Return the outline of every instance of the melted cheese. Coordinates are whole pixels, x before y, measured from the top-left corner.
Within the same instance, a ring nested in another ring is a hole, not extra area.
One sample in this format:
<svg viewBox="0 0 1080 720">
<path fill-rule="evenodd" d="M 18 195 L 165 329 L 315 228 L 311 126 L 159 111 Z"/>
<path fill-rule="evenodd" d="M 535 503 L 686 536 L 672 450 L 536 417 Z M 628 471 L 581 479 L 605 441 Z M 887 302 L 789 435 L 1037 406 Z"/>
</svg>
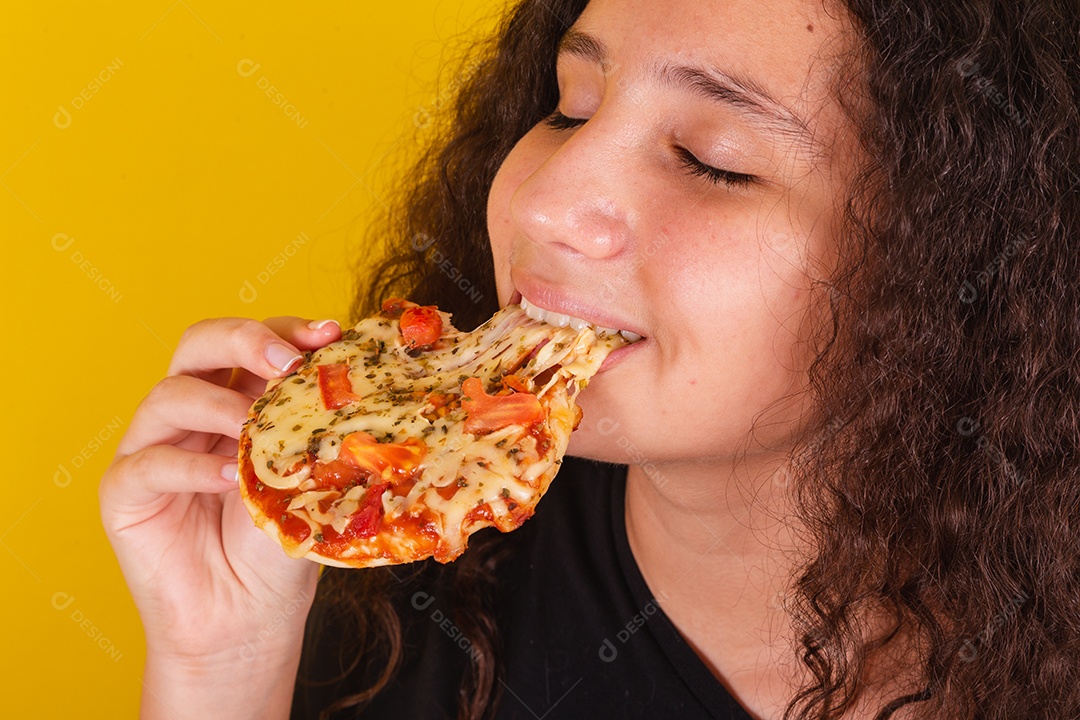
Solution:
<svg viewBox="0 0 1080 720">
<path fill-rule="evenodd" d="M 619 336 L 599 336 L 591 329 L 560 328 L 528 318 L 519 306 L 503 309 L 471 334 L 453 330 L 449 315 L 441 313 L 446 330 L 431 350 L 409 353 L 402 342 L 397 321 L 378 316 L 363 320 L 341 340 L 318 351 L 295 373 L 272 385 L 254 407 L 245 429 L 251 440 L 250 460 L 260 483 L 296 493 L 287 509 L 311 526 L 311 536 L 289 554 L 304 555 L 317 548 L 316 535 L 327 525 L 342 533 L 365 493 L 362 486 L 342 491 L 318 487 L 311 477 L 310 450 L 321 463 L 337 459 L 343 438 L 353 432 L 367 432 L 383 443 L 419 437 L 428 448 L 415 482 L 406 495 L 383 494 L 384 525 L 406 515 L 436 517 L 440 543 L 436 557 L 445 561 L 455 558 L 466 546 L 468 534 L 488 524 L 510 531 L 521 523 L 523 507 L 530 512 L 556 472 L 578 416 L 573 401 L 584 382 L 596 372 L 609 352 L 626 342 Z M 538 396 L 547 414 L 544 426 L 552 442 L 542 456 L 527 429 L 513 425 L 482 436 L 464 432 L 465 414 L 459 404 L 443 417 L 435 417 L 428 394 L 460 395 L 463 380 L 477 376 L 487 388 L 511 370 Z M 361 399 L 335 411 L 323 406 L 318 384 L 317 365 L 347 363 L 353 391 Z M 374 541 L 358 539 L 340 557 L 358 565 L 374 551 Z M 391 538 L 401 562 L 411 560 L 412 540 L 404 536 Z M 467 519 L 470 511 L 487 505 L 493 521 Z M 450 500 L 438 492 L 451 486 L 458 487 Z M 540 387 L 534 380 L 543 374 L 547 376 Z"/>
</svg>

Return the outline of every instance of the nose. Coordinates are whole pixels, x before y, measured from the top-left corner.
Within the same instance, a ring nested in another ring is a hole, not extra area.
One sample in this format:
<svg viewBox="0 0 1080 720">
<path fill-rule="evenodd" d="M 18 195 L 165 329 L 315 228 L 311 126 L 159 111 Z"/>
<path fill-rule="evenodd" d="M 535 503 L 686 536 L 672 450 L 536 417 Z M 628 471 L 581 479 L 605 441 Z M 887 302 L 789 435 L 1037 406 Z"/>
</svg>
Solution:
<svg viewBox="0 0 1080 720">
<path fill-rule="evenodd" d="M 599 110 L 587 123 L 572 132 L 561 131 L 569 136 L 518 187 L 511 199 L 510 210 L 516 224 L 530 240 L 573 258 L 580 256 L 595 259 L 612 258 L 625 251 L 631 241 L 634 200 L 632 196 L 632 148 L 616 141 L 617 135 L 603 125 Z M 537 132 L 552 133 L 551 129 L 541 128 Z"/>
</svg>

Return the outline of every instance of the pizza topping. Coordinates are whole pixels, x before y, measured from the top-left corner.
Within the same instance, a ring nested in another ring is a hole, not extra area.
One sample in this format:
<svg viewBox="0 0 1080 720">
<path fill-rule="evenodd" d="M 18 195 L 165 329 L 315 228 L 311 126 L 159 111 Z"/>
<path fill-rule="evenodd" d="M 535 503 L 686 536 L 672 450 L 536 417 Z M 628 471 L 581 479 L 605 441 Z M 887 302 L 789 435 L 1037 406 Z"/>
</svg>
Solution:
<svg viewBox="0 0 1080 720">
<path fill-rule="evenodd" d="M 433 393 L 427 396 L 427 404 L 420 411 L 422 416 L 426 419 L 433 422 L 446 416 L 460 405 L 460 395 L 456 394 Z M 432 424 L 420 431 L 424 434 L 431 432 L 435 429 Z"/>
<path fill-rule="evenodd" d="M 527 427 L 543 420 L 545 415 L 543 408 L 535 395 L 525 392 L 517 392 L 506 395 L 488 395 L 484 390 L 481 381 L 476 378 L 468 378 L 462 385 L 462 406 L 467 415 L 464 427 L 465 432 L 479 435 L 502 429 L 513 424 Z"/>
<path fill-rule="evenodd" d="M 526 393 L 531 392 L 527 386 L 517 375 L 510 374 L 502 377 L 502 383 L 505 387 L 518 392 Z"/>
<path fill-rule="evenodd" d="M 627 342 L 617 335 L 600 337 L 590 328 L 555 327 L 528 317 L 520 306 L 507 307 L 471 333 L 454 330 L 449 314 L 398 299 L 386 302 L 381 313 L 361 321 L 339 341 L 317 351 L 294 375 L 270 387 L 253 407 L 241 438 L 242 494 L 256 521 L 294 557 L 307 557 L 327 564 L 360 567 L 404 562 L 431 556 L 444 563 L 454 559 L 465 549 L 469 534 L 487 524 L 509 532 L 524 522 L 554 475 L 580 411 L 573 405 L 582 379 L 595 374 L 607 353 Z M 437 324 L 442 332 L 436 337 L 430 329 Z"/>
<path fill-rule="evenodd" d="M 402 312 L 399 323 L 400 331 L 406 347 L 410 349 L 429 348 L 439 339 L 442 333 L 442 320 L 436 308 L 418 306 L 406 309 Z"/>
<path fill-rule="evenodd" d="M 368 538 L 374 536 L 380 526 L 383 514 L 382 496 L 390 486 L 384 483 L 371 486 L 365 493 L 356 511 L 342 534 L 358 538 Z"/>
<path fill-rule="evenodd" d="M 340 461 L 353 466 L 383 481 L 398 482 L 409 478 L 416 474 L 427 452 L 427 445 L 422 441 L 412 437 L 400 443 L 389 442 L 379 443 L 374 436 L 364 432 L 354 432 L 344 438 L 341 445 Z"/>
<path fill-rule="evenodd" d="M 415 307 L 419 307 L 416 303 L 397 297 L 391 297 L 383 302 L 381 308 L 381 313 L 385 318 L 394 319 L 399 318 L 405 309 Z"/>
<path fill-rule="evenodd" d="M 319 388 L 323 403 L 326 409 L 335 410 L 343 407 L 351 403 L 360 401 L 361 397 L 355 394 L 349 377 L 349 365 L 345 363 L 317 365 Z"/>
<path fill-rule="evenodd" d="M 311 475 L 318 487 L 331 487 L 341 489 L 351 486 L 362 484 L 368 476 L 362 469 L 351 463 L 338 459 L 325 462 L 319 462 L 314 465 Z"/>
</svg>

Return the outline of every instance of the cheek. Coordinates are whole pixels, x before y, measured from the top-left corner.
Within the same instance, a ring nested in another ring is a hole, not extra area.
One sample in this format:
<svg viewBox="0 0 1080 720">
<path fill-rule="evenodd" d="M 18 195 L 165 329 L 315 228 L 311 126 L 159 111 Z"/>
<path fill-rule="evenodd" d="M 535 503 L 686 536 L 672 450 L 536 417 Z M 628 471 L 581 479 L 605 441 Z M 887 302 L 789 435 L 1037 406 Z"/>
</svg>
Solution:
<svg viewBox="0 0 1080 720">
<path fill-rule="evenodd" d="M 754 441 L 770 447 L 784 447 L 799 433 L 809 407 L 805 395 L 805 369 L 809 360 L 805 348 L 808 280 L 791 245 L 779 244 L 780 237 L 759 246 L 755 225 L 732 216 L 712 225 L 720 231 L 695 234 L 689 229 L 671 224 L 667 228 L 678 241 L 662 248 L 638 274 L 639 281 L 651 285 L 657 347 L 594 381 L 581 401 L 585 415 L 580 429 L 571 438 L 571 452 L 613 462 L 658 463 L 691 458 L 703 460 L 729 454 L 743 445 L 752 429 Z"/>
<path fill-rule="evenodd" d="M 487 224 L 496 277 L 500 306 L 508 303 L 511 292 L 509 272 L 511 250 L 519 231 L 513 216 L 512 201 L 517 190 L 544 162 L 530 137 L 531 133 L 525 135 L 513 148 L 501 165 L 492 183 L 487 202 Z"/>
</svg>

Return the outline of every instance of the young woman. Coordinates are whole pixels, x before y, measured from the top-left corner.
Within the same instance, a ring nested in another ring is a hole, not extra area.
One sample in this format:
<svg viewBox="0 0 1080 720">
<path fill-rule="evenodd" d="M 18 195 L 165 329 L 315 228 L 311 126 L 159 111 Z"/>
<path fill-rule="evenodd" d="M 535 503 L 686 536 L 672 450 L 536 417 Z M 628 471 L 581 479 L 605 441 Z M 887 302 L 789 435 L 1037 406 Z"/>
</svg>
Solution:
<svg viewBox="0 0 1080 720">
<path fill-rule="evenodd" d="M 585 421 L 573 437 L 568 461 L 532 520 L 512 535 L 483 532 L 453 565 L 325 572 L 286 557 L 252 525 L 235 492 L 235 442 L 248 408 L 266 382 L 295 368 L 299 353 L 338 339 L 338 324 L 289 318 L 204 320 L 185 333 L 167 374 L 141 404 L 101 487 L 102 516 L 147 629 L 144 717 L 317 717 L 447 717 L 1080 718 L 1080 457 L 1080 227 L 1079 176 L 1080 10 L 1071 1 L 743 0 L 523 0 L 463 79 L 456 105 L 377 235 L 399 239 L 354 306 L 359 317 L 392 292 L 453 311 L 459 327 L 474 325 L 521 296 L 539 308 L 638 333 L 645 339 L 614 356 L 582 396 Z"/>
</svg>

